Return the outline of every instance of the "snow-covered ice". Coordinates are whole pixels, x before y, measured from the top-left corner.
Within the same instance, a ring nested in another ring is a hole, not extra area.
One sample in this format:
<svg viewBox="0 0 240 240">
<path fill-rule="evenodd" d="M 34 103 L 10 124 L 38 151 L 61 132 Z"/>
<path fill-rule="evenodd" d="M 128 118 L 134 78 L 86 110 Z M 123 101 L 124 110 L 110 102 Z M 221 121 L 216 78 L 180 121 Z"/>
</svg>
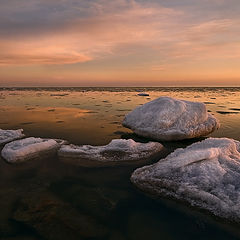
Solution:
<svg viewBox="0 0 240 240">
<path fill-rule="evenodd" d="M 206 107 L 203 103 L 197 102 L 192 102 L 183 100 L 179 100 L 169 97 L 161 97 L 143 105 L 138 107 L 131 112 L 126 115 L 122 125 L 131 129 L 137 134 L 141 136 L 164 141 L 171 141 L 194 138 L 207 135 L 215 130 L 219 127 L 219 123 L 217 119 L 209 113 L 207 112 Z"/>
<path fill-rule="evenodd" d="M 188 202 L 192 205 L 209 211 L 217 216 L 227 218 L 233 221 L 240 222 L 240 142 L 231 139 L 223 138 L 210 138 L 191 145 L 184 149 L 178 149 L 169 155 L 164 159 L 154 164 L 137 169 L 131 176 L 131 181 L 139 188 L 147 193 L 158 196 L 164 196 L 171 197 Z"/>
<path fill-rule="evenodd" d="M 9 143 L 5 145 L 1 153 L 2 157 L 8 162 L 10 163 L 14 163 L 23 162 L 32 159 L 38 158 L 45 154 L 47 155 L 56 152 L 60 146 L 61 143 L 58 143 L 56 140 L 52 139 L 46 139 L 30 137 L 23 139 L 14 141 Z"/>
<path fill-rule="evenodd" d="M 136 164 L 149 161 L 149 159 L 158 153 L 163 150 L 163 146 L 159 143 L 155 142 L 143 143 L 138 143 L 131 139 L 127 140 L 121 139 L 113 139 L 108 145 L 102 146 L 95 146 L 85 145 L 81 146 L 69 145 L 64 145 L 59 149 L 58 154 L 60 159 L 68 163 L 72 163 L 80 166 L 91 167 L 110 166 L 123 165 Z"/>
<path fill-rule="evenodd" d="M 6 130 L 0 129 L 0 146 L 1 146 L 7 143 L 17 139 L 22 138 L 26 135 L 23 134 L 23 129 L 13 130 Z"/>
</svg>

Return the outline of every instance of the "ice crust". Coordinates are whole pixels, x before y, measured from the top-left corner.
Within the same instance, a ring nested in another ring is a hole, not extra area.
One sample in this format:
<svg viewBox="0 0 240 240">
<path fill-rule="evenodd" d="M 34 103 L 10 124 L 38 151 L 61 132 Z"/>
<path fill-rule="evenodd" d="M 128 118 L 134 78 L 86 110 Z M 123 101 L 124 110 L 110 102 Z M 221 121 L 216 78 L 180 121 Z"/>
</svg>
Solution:
<svg viewBox="0 0 240 240">
<path fill-rule="evenodd" d="M 217 216 L 227 218 L 233 221 L 240 222 L 240 142 L 231 139 L 223 138 L 210 138 L 200 142 L 195 143 L 184 149 L 178 149 L 169 155 L 164 159 L 152 165 L 143 167 L 135 170 L 131 177 L 131 181 L 142 190 L 148 193 L 159 196 L 166 196 L 171 197 L 188 202 L 192 205 L 209 211 Z"/>
<path fill-rule="evenodd" d="M 192 102 L 183 100 L 179 100 L 169 97 L 161 97 L 143 105 L 138 107 L 131 112 L 126 115 L 122 125 L 131 129 L 137 134 L 141 136 L 151 138 L 157 140 L 167 141 L 187 139 L 203 136 L 207 135 L 215 130 L 220 126 L 218 120 L 213 116 L 207 112 L 206 107 L 203 103 L 197 102 Z"/>
<path fill-rule="evenodd" d="M 159 143 L 155 142 L 143 143 L 138 143 L 131 139 L 127 140 L 121 139 L 113 139 L 108 145 L 102 146 L 95 146 L 85 145 L 81 146 L 71 145 L 64 145 L 59 149 L 58 154 L 61 159 L 67 162 L 74 163 L 78 165 L 87 167 L 102 166 L 107 166 L 124 165 L 133 164 L 142 160 L 146 161 L 155 154 L 163 150 L 163 146 Z"/>
<path fill-rule="evenodd" d="M 55 151 L 55 153 L 60 146 L 58 142 L 52 139 L 46 139 L 30 137 L 21 140 L 17 140 L 12 142 L 5 145 L 1 153 L 2 156 L 7 162 L 12 163 L 23 162 L 32 159 L 40 157 L 41 155 L 46 153 L 47 154 Z"/>
<path fill-rule="evenodd" d="M 0 146 L 1 146 L 7 143 L 17 139 L 22 138 L 26 135 L 23 134 L 23 129 L 13 130 L 6 130 L 0 129 Z"/>
</svg>

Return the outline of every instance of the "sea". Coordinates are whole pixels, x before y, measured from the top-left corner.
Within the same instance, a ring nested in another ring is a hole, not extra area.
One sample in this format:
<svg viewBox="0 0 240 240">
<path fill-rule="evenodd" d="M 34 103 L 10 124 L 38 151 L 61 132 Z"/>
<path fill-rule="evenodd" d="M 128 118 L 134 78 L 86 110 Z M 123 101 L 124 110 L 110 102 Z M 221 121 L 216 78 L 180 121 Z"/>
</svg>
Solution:
<svg viewBox="0 0 240 240">
<path fill-rule="evenodd" d="M 9 240 L 36 240 L 87 239 L 98 240 L 160 240 L 225 239 L 240 239 L 240 225 L 217 217 L 203 210 L 194 208 L 184 203 L 162 197 L 147 196 L 130 183 L 131 173 L 137 168 L 133 166 L 123 167 L 85 168 L 63 163 L 56 157 L 40 159 L 20 164 L 9 164 L 0 158 L 0 239 Z M 223 137 L 232 138 L 240 141 L 240 88 L 234 87 L 71 87 L 2 88 L 0 90 L 0 129 L 23 129 L 26 136 L 63 139 L 73 144 L 80 145 L 106 145 L 113 139 L 133 139 L 140 142 L 147 142 L 151 140 L 137 136 L 129 129 L 122 126 L 122 122 L 126 114 L 135 108 L 162 96 L 168 96 L 184 100 L 204 102 L 208 111 L 220 121 L 221 127 L 207 137 Z M 203 138 L 173 142 L 162 142 L 166 150 L 166 155 L 178 148 L 184 148 L 193 143 L 207 138 Z M 146 93 L 150 96 L 139 96 L 138 93 Z M 159 158 L 152 161 L 157 162 Z"/>
</svg>

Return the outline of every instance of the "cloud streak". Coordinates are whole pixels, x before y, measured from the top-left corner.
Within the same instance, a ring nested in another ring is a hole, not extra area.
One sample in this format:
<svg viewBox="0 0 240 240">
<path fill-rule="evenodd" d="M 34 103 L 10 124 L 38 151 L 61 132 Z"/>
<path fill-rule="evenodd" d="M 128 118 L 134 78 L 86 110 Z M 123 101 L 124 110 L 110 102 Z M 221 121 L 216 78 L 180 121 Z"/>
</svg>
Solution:
<svg viewBox="0 0 240 240">
<path fill-rule="evenodd" d="M 14 54 L 16 55 L 2 55 L 0 61 L 0 66 L 13 65 L 30 65 L 39 64 L 43 65 L 68 64 L 87 62 L 91 60 L 91 58 L 86 56 L 77 54 L 75 55 L 64 55 L 60 54 L 50 55 L 45 55 L 35 54 L 37 55 L 25 54 L 18 55 Z"/>
</svg>

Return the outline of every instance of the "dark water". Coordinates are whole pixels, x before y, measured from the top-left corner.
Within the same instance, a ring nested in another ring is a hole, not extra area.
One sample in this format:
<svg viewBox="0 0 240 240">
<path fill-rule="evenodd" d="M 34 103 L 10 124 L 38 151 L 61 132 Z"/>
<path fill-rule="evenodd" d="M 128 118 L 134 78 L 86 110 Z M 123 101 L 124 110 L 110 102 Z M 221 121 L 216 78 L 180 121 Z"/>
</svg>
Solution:
<svg viewBox="0 0 240 240">
<path fill-rule="evenodd" d="M 135 167 L 127 167 L 88 169 L 73 166 L 59 162 L 56 156 L 46 159 L 42 159 L 18 165 L 9 165 L 0 158 L 0 239 L 107 239 L 111 240 L 162 239 L 240 239 L 239 225 L 217 218 L 203 211 L 193 209 L 181 203 L 168 199 L 154 199 L 144 195 L 131 184 L 129 178 Z M 53 88 L 43 88 L 15 89 L 0 89 L 0 129 L 12 129 L 23 128 L 28 136 L 59 138 L 65 139 L 74 144 L 84 144 L 101 145 L 106 144 L 114 138 L 133 138 L 139 141 L 148 141 L 132 134 L 131 131 L 121 126 L 124 115 L 136 107 L 160 96 L 170 96 L 183 99 L 205 102 L 207 107 L 221 122 L 221 129 L 211 135 L 215 137 L 228 137 L 240 140 L 240 88 Z M 170 143 L 163 143 L 169 153 L 178 147 L 184 147 L 200 139 Z M 151 95 L 147 97 L 136 96 L 140 92 L 146 92 Z"/>
</svg>

